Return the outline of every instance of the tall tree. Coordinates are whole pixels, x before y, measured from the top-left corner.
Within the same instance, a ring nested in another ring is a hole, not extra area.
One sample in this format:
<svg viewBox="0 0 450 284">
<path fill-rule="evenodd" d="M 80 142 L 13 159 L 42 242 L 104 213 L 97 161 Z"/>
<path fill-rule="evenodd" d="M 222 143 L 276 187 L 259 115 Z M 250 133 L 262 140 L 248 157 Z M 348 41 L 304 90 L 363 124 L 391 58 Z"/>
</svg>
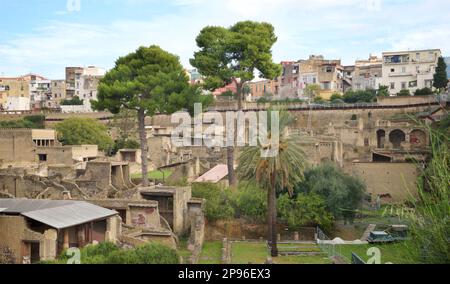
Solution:
<svg viewBox="0 0 450 284">
<path fill-rule="evenodd" d="M 196 40 L 198 46 L 200 50 L 194 54 L 194 58 L 190 60 L 191 65 L 197 68 L 202 75 L 205 76 L 205 88 L 212 90 L 234 83 L 237 87 L 237 93 L 238 109 L 242 110 L 243 88 L 246 83 L 254 79 L 254 74 L 255 70 L 259 71 L 261 77 L 272 79 L 278 76 L 281 72 L 281 66 L 273 62 L 271 49 L 277 40 L 273 27 L 270 23 L 247 21 L 242 21 L 228 28 L 213 26 L 206 27 L 201 31 Z M 236 187 L 236 182 L 234 171 L 234 147 L 228 147 L 227 152 L 228 178 L 231 186 Z"/>
<path fill-rule="evenodd" d="M 114 68 L 107 73 L 100 83 L 98 89 L 98 101 L 93 102 L 93 107 L 98 110 L 108 110 L 114 114 L 119 113 L 121 109 L 125 109 L 137 111 L 138 119 L 140 143 L 142 155 L 142 166 L 143 186 L 149 186 L 148 173 L 148 150 L 145 127 L 145 118 L 159 113 L 169 114 L 184 108 L 192 109 L 195 102 L 201 102 L 201 95 L 197 88 L 189 85 L 187 76 L 180 62 L 178 57 L 163 50 L 156 45 L 148 47 L 141 47 L 134 52 L 117 60 Z"/>
<path fill-rule="evenodd" d="M 264 157 L 261 153 L 268 150 L 268 145 L 261 145 L 254 147 L 248 147 L 243 150 L 239 158 L 239 162 L 238 173 L 241 179 L 255 182 L 262 188 L 267 190 L 268 206 L 268 239 L 271 246 L 271 255 L 274 257 L 278 256 L 277 241 L 277 221 L 276 194 L 277 190 L 287 189 L 291 195 L 293 192 L 294 186 L 303 180 L 303 173 L 306 167 L 306 160 L 305 155 L 300 143 L 303 139 L 297 134 L 289 133 L 288 126 L 294 122 L 294 118 L 285 111 L 280 112 L 279 131 L 280 131 L 279 152 L 275 157 Z M 268 130 L 268 140 L 271 137 L 272 131 Z"/>
<path fill-rule="evenodd" d="M 447 88 L 449 80 L 448 79 L 447 70 L 446 72 L 447 66 L 443 57 L 439 57 L 438 62 L 434 76 L 434 82 L 433 86 L 439 90 L 439 92 L 441 92 L 445 89 Z"/>
</svg>

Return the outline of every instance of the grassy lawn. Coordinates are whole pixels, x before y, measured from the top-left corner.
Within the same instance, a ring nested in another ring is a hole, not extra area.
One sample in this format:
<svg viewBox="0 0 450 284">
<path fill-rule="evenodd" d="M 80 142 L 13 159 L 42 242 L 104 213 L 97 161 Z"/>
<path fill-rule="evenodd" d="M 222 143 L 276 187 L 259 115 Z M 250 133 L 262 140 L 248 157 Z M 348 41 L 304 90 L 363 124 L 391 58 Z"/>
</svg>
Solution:
<svg viewBox="0 0 450 284">
<path fill-rule="evenodd" d="M 232 263 L 235 264 L 263 264 L 267 259 L 268 255 L 268 251 L 267 247 L 265 243 L 251 243 L 240 242 L 232 244 Z M 282 256 L 274 258 L 273 260 L 275 264 L 329 264 L 332 262 L 324 255 L 319 255 L 315 256 Z M 301 245 L 304 247 L 294 250 L 299 251 L 320 251 L 319 248 L 312 244 L 310 245 Z M 280 244 L 279 246 L 280 250 L 286 249 L 295 245 L 290 244 Z"/>
<path fill-rule="evenodd" d="M 159 171 L 152 171 L 148 173 L 148 175 L 149 179 L 154 180 L 162 180 L 163 178 L 167 179 L 168 178 L 172 175 L 172 171 L 168 170 L 163 170 L 163 172 Z M 142 178 L 142 173 L 135 173 L 137 174 L 133 174 L 132 177 L 133 179 L 137 179 Z M 164 171 L 164 176 L 163 174 Z"/>
<path fill-rule="evenodd" d="M 278 244 L 278 250 L 281 252 L 285 251 L 302 252 L 319 252 L 321 251 L 319 247 L 315 244 Z"/>
<path fill-rule="evenodd" d="M 255 264 L 264 264 L 267 259 L 268 252 L 267 247 L 265 243 L 253 243 L 240 242 L 236 243 L 232 243 L 232 255 L 231 259 L 233 264 L 246 264 L 250 263 Z"/>
<path fill-rule="evenodd" d="M 279 264 L 332 264 L 331 260 L 325 255 L 320 255 L 322 256 L 317 255 L 319 256 L 286 256 L 278 257 L 274 259 L 274 263 Z"/>
<path fill-rule="evenodd" d="M 373 245 L 342 245 L 336 246 L 337 251 L 340 251 L 340 253 L 349 259 L 351 259 L 352 252 L 356 253 L 360 257 L 366 262 L 371 256 L 367 256 L 367 250 L 372 247 L 376 247 L 380 249 L 381 253 L 381 263 L 385 263 L 390 262 L 396 264 L 405 264 L 412 263 L 408 256 L 408 249 L 407 244 L 403 243 L 394 243 L 396 244 Z"/>
<path fill-rule="evenodd" d="M 222 250 L 222 242 L 218 241 L 214 241 L 212 242 L 204 242 L 201 254 L 199 259 L 198 264 L 221 264 Z"/>
</svg>

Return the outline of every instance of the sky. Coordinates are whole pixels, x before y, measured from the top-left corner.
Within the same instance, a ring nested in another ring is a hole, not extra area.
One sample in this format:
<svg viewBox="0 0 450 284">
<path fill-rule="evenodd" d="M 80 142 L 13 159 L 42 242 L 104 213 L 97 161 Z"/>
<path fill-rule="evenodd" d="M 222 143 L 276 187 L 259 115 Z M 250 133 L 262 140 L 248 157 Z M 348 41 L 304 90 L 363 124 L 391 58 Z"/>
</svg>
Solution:
<svg viewBox="0 0 450 284">
<path fill-rule="evenodd" d="M 311 54 L 321 54 L 330 59 L 341 59 L 343 64 L 350 65 L 357 59 L 366 59 L 371 54 L 381 55 L 381 51 L 387 51 L 440 48 L 446 56 L 450 56 L 450 1 L 445 0 L 226 0 L 18 0 L 0 0 L 2 15 L 0 19 L 0 76 L 18 76 L 33 72 L 51 79 L 63 79 L 65 66 L 96 66 L 111 69 L 117 58 L 134 51 L 140 46 L 159 45 L 164 49 L 179 56 L 181 63 L 190 69 L 189 60 L 197 49 L 195 39 L 202 28 L 209 25 L 230 26 L 241 20 L 265 21 L 274 25 L 278 40 L 272 49 L 275 62 L 305 59 Z"/>
</svg>

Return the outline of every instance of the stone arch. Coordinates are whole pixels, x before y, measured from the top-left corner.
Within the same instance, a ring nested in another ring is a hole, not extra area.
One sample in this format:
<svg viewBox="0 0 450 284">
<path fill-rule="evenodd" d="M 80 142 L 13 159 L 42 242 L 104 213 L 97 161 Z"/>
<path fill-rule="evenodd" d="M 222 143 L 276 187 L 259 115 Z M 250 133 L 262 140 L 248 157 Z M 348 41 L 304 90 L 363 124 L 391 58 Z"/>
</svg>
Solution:
<svg viewBox="0 0 450 284">
<path fill-rule="evenodd" d="M 426 134 L 423 130 L 415 129 L 410 132 L 410 143 L 412 148 L 421 148 L 426 147 L 427 143 L 427 136 Z"/>
<path fill-rule="evenodd" d="M 385 147 L 386 135 L 386 131 L 382 129 L 379 129 L 377 132 L 377 148 L 381 149 Z"/>
<path fill-rule="evenodd" d="M 392 143 L 393 148 L 396 149 L 401 149 L 402 145 L 401 144 L 406 141 L 406 136 L 405 132 L 399 129 L 398 129 L 391 131 L 389 135 L 389 142 Z"/>
</svg>

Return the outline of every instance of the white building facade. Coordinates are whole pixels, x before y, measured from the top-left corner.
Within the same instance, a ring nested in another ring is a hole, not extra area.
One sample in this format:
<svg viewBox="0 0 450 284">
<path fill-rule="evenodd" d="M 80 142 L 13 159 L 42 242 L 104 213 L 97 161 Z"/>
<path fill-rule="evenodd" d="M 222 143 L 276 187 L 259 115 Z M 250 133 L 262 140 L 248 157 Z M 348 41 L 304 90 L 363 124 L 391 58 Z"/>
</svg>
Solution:
<svg viewBox="0 0 450 284">
<path fill-rule="evenodd" d="M 399 52 L 383 52 L 382 81 L 382 85 L 388 86 L 391 95 L 397 95 L 402 90 L 407 89 L 413 94 L 417 89 L 428 88 L 433 89 L 433 80 L 438 60 L 441 55 L 441 51 L 438 49 L 432 49 L 428 50 L 407 51 Z"/>
</svg>

